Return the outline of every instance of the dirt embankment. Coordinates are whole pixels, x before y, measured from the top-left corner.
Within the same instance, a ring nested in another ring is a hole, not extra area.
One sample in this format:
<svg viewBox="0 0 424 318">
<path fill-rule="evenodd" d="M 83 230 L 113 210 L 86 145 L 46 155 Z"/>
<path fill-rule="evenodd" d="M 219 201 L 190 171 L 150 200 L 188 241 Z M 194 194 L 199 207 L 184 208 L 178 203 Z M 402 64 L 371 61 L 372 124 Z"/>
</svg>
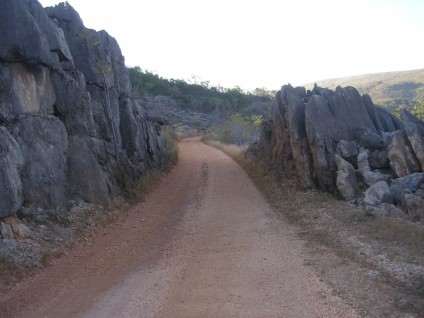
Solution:
<svg viewBox="0 0 424 318">
<path fill-rule="evenodd" d="M 356 317 L 354 310 L 332 294 L 311 268 L 305 265 L 304 242 L 296 237 L 295 230 L 276 215 L 245 173 L 236 163 L 223 153 L 201 143 L 197 137 L 180 142 L 180 162 L 158 185 L 145 201 L 134 205 L 122 221 L 99 230 L 86 244 L 78 246 L 54 262 L 50 268 L 17 286 L 0 300 L 1 313 L 8 317 Z"/>
</svg>

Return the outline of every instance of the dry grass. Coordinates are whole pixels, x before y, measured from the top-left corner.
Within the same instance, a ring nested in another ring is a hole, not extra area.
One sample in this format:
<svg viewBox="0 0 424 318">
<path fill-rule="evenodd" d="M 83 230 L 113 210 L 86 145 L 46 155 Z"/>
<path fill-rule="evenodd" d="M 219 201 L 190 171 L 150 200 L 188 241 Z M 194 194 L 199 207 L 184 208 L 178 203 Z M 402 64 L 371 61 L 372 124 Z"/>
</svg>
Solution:
<svg viewBox="0 0 424 318">
<path fill-rule="evenodd" d="M 24 276 L 27 270 L 23 267 L 19 266 L 9 258 L 7 257 L 0 257 L 0 280 L 3 284 L 0 284 L 0 295 L 3 287 L 4 289 L 4 286 L 12 286 L 22 279 Z"/>
</svg>

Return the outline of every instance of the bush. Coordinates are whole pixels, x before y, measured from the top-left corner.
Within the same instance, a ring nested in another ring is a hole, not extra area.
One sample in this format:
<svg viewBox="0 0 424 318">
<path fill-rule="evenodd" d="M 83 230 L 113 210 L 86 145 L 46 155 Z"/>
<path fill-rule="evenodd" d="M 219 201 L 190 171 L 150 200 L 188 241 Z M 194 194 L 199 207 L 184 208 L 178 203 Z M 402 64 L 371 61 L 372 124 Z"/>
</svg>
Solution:
<svg viewBox="0 0 424 318">
<path fill-rule="evenodd" d="M 413 114 L 418 118 L 422 120 L 424 120 L 424 101 L 420 101 L 422 102 L 417 102 L 412 108 L 412 114 Z"/>
<path fill-rule="evenodd" d="M 234 145 L 241 146 L 249 144 L 259 139 L 260 132 L 259 129 L 262 123 L 262 117 L 258 115 L 253 115 L 250 117 L 239 114 L 236 114 L 232 116 L 231 115 L 230 119 L 223 124 L 215 127 L 211 130 L 215 131 L 210 137 L 211 139 L 215 139 L 221 142 Z"/>
</svg>

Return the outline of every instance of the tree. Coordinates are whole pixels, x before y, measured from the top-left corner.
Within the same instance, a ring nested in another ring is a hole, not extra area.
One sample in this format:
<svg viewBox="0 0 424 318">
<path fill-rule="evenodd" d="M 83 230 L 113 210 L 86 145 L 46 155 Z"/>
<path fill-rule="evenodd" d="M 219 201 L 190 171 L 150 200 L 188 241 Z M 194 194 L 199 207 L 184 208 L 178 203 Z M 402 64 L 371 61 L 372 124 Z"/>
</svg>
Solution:
<svg viewBox="0 0 424 318">
<path fill-rule="evenodd" d="M 218 129 L 217 137 L 221 142 L 238 145 L 240 146 L 249 144 L 253 142 L 259 138 L 259 129 L 262 122 L 262 116 L 254 115 L 250 117 L 245 116 L 239 113 L 236 113 L 226 122 L 220 127 Z"/>
</svg>

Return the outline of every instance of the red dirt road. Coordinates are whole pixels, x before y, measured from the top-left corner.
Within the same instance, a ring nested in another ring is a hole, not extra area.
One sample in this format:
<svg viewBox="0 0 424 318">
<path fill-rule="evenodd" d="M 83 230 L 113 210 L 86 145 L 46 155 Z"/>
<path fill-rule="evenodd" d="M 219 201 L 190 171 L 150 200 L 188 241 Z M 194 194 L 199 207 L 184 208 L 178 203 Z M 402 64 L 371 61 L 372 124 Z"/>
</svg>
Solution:
<svg viewBox="0 0 424 318">
<path fill-rule="evenodd" d="M 276 215 L 242 169 L 231 159 L 221 152 L 201 143 L 198 138 L 187 138 L 180 143 L 180 162 L 156 187 L 144 202 L 134 205 L 122 221 L 99 230 L 89 243 L 75 247 L 46 270 L 18 286 L 0 300 L 1 317 L 215 317 L 356 317 L 353 310 L 332 294 L 310 267 L 304 265 L 303 242 L 294 235 L 295 231 Z"/>
</svg>

